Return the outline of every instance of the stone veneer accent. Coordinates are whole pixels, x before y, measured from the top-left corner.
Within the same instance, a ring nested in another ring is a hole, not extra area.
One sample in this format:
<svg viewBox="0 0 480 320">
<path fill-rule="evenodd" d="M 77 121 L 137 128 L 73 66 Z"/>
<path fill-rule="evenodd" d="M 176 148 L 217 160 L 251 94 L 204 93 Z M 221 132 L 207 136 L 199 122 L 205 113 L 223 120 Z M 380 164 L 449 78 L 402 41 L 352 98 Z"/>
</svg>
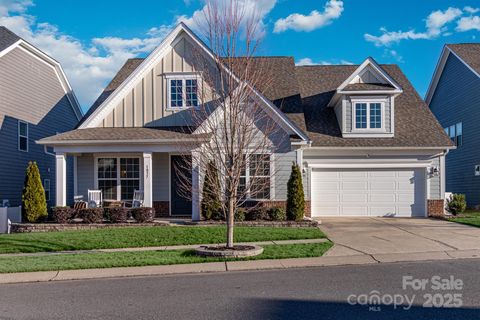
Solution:
<svg viewBox="0 0 480 320">
<path fill-rule="evenodd" d="M 429 199 L 428 201 L 427 199 L 428 215 L 430 217 L 444 217 L 444 200 L 435 200 Z"/>
<path fill-rule="evenodd" d="M 318 227 L 319 222 L 312 220 L 305 220 L 297 222 L 295 221 L 266 221 L 260 220 L 262 221 L 236 221 L 234 226 L 244 226 L 267 227 Z M 211 220 L 207 221 L 193 221 L 186 224 L 193 225 L 222 225 L 226 224 L 225 221 L 214 221 Z"/>
<path fill-rule="evenodd" d="M 74 230 L 89 230 L 98 229 L 117 228 L 140 227 L 151 227 L 168 226 L 168 223 L 161 222 L 145 223 L 128 222 L 126 223 L 114 223 L 92 224 L 73 223 L 71 224 L 45 223 L 12 223 L 11 228 L 11 233 L 20 233 L 43 232 L 69 231 Z"/>
<path fill-rule="evenodd" d="M 155 212 L 155 217 L 168 217 L 169 215 L 169 201 L 153 201 L 153 205 Z"/>
</svg>

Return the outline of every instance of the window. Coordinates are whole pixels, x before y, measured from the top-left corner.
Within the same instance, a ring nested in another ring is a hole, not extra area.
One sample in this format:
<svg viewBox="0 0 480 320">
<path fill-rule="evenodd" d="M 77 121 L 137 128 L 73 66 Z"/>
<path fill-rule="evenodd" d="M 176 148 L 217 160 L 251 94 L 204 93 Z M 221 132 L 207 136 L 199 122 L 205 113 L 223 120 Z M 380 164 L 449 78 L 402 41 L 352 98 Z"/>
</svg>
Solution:
<svg viewBox="0 0 480 320">
<path fill-rule="evenodd" d="M 456 124 L 456 146 L 461 146 L 463 142 L 463 135 L 462 137 L 463 131 L 463 126 L 462 122 Z"/>
<path fill-rule="evenodd" d="M 383 106 L 381 102 L 354 102 L 355 109 L 355 129 L 382 129 L 382 111 Z"/>
<path fill-rule="evenodd" d="M 98 177 L 98 189 L 102 190 L 104 200 L 130 200 L 133 198 L 134 190 L 140 190 L 140 158 L 99 158 L 97 162 L 98 166 L 97 179 Z"/>
<path fill-rule="evenodd" d="M 362 129 L 367 128 L 367 104 L 365 103 L 357 103 L 356 106 L 356 128 L 358 129 Z"/>
<path fill-rule="evenodd" d="M 445 128 L 444 127 L 445 132 L 450 138 L 452 141 L 457 147 L 462 145 L 463 143 L 463 124 L 464 123 L 460 122 Z"/>
<path fill-rule="evenodd" d="M 18 121 L 18 149 L 21 151 L 28 152 L 28 123 L 22 121 Z"/>
<path fill-rule="evenodd" d="M 102 190 L 104 200 L 130 200 L 133 198 L 134 190 L 140 190 L 140 158 L 98 158 L 98 189 Z"/>
<path fill-rule="evenodd" d="M 169 101 L 168 106 L 171 108 L 196 107 L 199 105 L 198 92 L 198 79 L 195 77 L 184 77 L 180 78 L 169 78 Z"/>
<path fill-rule="evenodd" d="M 246 196 L 251 199 L 261 200 L 266 199 L 270 199 L 271 177 L 270 161 L 271 157 L 269 154 L 250 154 L 245 166 L 241 171 L 239 185 L 238 189 L 240 194 L 244 194 L 247 187 L 249 187 Z"/>
<path fill-rule="evenodd" d="M 50 201 L 50 180 L 48 179 L 44 179 L 44 184 L 43 184 L 45 195 L 46 201 Z"/>
</svg>

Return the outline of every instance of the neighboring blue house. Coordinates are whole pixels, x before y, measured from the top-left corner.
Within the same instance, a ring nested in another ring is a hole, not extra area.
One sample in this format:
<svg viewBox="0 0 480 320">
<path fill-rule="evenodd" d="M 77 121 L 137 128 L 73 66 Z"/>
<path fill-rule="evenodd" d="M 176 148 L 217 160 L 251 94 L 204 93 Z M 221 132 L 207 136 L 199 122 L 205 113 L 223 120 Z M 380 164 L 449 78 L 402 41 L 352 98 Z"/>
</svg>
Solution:
<svg viewBox="0 0 480 320">
<path fill-rule="evenodd" d="M 82 116 L 82 112 L 71 88 L 59 63 L 6 28 L 0 25 L 0 187 L 0 206 L 7 199 L 11 207 L 21 205 L 21 197 L 26 167 L 29 161 L 36 161 L 39 167 L 49 207 L 55 204 L 55 187 L 56 183 L 55 166 L 55 155 L 52 149 L 36 144 L 36 140 L 75 128 Z M 67 171 L 67 175 L 73 176 L 73 159 Z M 73 195 L 73 183 L 67 187 L 67 192 Z"/>
<path fill-rule="evenodd" d="M 444 47 L 435 71 L 425 99 L 431 110 L 452 140 L 457 146 L 456 150 L 451 150 L 446 159 L 446 191 L 465 194 L 468 206 L 473 207 L 480 205 L 480 90 L 480 43 L 467 43 L 463 44 L 449 44 Z"/>
</svg>

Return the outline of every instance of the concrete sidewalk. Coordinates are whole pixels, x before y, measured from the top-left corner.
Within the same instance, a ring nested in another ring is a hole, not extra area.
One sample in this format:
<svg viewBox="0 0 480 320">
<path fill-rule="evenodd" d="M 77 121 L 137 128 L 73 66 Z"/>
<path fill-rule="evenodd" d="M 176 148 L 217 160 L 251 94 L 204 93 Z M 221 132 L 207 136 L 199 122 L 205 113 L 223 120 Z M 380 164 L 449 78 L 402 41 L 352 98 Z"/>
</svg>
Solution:
<svg viewBox="0 0 480 320">
<path fill-rule="evenodd" d="M 176 274 L 188 274 L 212 272 L 224 272 L 258 270 L 315 267 L 341 265 L 356 265 L 397 262 L 426 261 L 479 258 L 480 250 L 457 250 L 424 252 L 420 253 L 363 254 L 357 252 L 353 254 L 347 250 L 344 251 L 345 255 L 340 255 L 342 248 L 337 248 L 336 255 L 326 255 L 321 257 L 268 260 L 259 260 L 203 263 L 175 265 L 132 267 L 56 271 L 0 274 L 0 284 L 57 281 L 123 277 L 146 276 Z"/>
<path fill-rule="evenodd" d="M 156 251 L 194 249 L 203 246 L 207 246 L 220 245 L 218 244 L 194 244 L 192 245 L 161 246 L 149 247 L 116 248 L 106 249 L 83 250 L 61 251 L 44 252 L 26 253 L 8 253 L 0 254 L 0 257 L 35 256 L 61 255 L 68 254 L 100 253 L 127 252 Z M 328 242 L 330 240 L 326 238 L 322 238 L 318 239 L 311 239 L 289 240 L 259 241 L 261 242 L 246 242 L 236 243 L 236 245 L 276 245 L 299 244 L 307 244 Z"/>
</svg>

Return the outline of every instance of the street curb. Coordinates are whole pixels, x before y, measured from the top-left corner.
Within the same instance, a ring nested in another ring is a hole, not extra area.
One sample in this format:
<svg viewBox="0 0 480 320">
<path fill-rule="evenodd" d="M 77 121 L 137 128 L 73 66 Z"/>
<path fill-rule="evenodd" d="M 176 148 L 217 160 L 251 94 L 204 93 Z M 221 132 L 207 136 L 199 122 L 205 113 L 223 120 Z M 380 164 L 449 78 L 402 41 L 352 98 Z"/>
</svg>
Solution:
<svg viewBox="0 0 480 320">
<path fill-rule="evenodd" d="M 258 270 L 285 269 L 327 266 L 360 265 L 399 262 L 410 262 L 480 258 L 480 250 L 459 250 L 455 251 L 446 251 L 415 253 L 387 254 L 368 255 L 364 254 L 344 256 L 327 256 L 308 258 L 293 258 L 289 259 L 257 260 L 238 261 L 203 263 L 170 265 L 114 268 L 33 272 L 0 274 L 0 284 L 41 282 L 94 279 L 162 275 L 210 273 L 239 271 Z"/>
</svg>

